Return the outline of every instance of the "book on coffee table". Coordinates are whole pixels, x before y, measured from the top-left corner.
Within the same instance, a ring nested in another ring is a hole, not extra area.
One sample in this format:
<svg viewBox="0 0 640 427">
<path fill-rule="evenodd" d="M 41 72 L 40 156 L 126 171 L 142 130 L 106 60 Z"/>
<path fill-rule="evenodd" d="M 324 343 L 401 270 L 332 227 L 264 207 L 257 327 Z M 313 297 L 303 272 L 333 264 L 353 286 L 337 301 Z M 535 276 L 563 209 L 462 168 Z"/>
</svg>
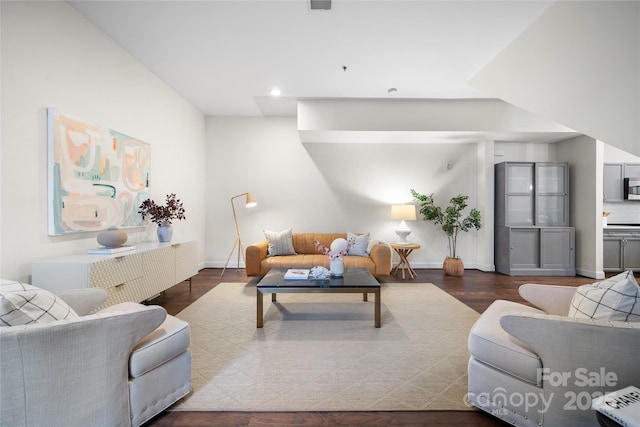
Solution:
<svg viewBox="0 0 640 427">
<path fill-rule="evenodd" d="M 592 401 L 592 409 L 596 410 L 610 419 L 622 426 L 629 427 L 640 426 L 640 389 L 634 386 L 630 386 L 620 390 L 608 393 Z"/>
<path fill-rule="evenodd" d="M 310 270 L 308 269 L 288 269 L 286 273 L 284 275 L 284 280 L 307 280 L 309 276 Z"/>
</svg>

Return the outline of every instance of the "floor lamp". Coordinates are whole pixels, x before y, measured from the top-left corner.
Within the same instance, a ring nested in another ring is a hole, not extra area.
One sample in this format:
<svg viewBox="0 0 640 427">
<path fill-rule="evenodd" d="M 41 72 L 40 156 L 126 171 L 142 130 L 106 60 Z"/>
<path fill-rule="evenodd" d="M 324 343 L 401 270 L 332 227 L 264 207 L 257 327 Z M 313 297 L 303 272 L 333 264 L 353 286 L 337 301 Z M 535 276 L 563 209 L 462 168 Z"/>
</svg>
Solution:
<svg viewBox="0 0 640 427">
<path fill-rule="evenodd" d="M 238 250 L 238 258 L 237 260 L 239 269 L 240 256 L 242 255 L 243 261 L 246 263 L 242 241 L 236 213 L 234 203 L 234 199 L 244 196 L 246 196 L 245 207 L 250 208 L 256 206 L 257 204 L 250 193 L 246 192 L 232 197 L 231 200 L 232 211 L 236 229 L 237 236 L 235 242 L 229 255 L 222 271 L 221 276 L 222 277 L 226 269 L 230 259 L 233 254 L 237 246 Z"/>
</svg>

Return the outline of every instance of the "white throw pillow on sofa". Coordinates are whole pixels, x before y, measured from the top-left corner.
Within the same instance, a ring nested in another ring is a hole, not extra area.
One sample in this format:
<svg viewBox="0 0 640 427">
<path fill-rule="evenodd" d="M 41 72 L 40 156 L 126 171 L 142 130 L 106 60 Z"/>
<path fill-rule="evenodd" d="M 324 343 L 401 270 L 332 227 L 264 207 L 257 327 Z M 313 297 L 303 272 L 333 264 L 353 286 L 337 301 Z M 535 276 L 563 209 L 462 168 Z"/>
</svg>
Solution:
<svg viewBox="0 0 640 427">
<path fill-rule="evenodd" d="M 289 255 L 296 255 L 293 245 L 292 238 L 292 229 L 290 228 L 280 232 L 276 232 L 267 230 L 263 230 L 268 243 L 268 256 Z"/>
<path fill-rule="evenodd" d="M 349 232 L 347 234 L 347 241 L 354 241 L 348 251 L 348 255 L 353 256 L 369 256 L 368 248 L 369 242 L 369 233 L 359 235 Z"/>
<path fill-rule="evenodd" d="M 599 320 L 640 322 L 640 288 L 634 277 L 633 272 L 629 270 L 603 281 L 578 287 L 571 302 L 568 316 L 575 318 L 587 318 Z"/>
<path fill-rule="evenodd" d="M 31 285 L 13 281 L 5 280 L 0 281 L 0 326 L 10 326 L 23 325 L 33 323 L 43 323 L 66 319 L 77 318 L 78 316 L 73 309 L 62 300 L 50 292 Z"/>
</svg>

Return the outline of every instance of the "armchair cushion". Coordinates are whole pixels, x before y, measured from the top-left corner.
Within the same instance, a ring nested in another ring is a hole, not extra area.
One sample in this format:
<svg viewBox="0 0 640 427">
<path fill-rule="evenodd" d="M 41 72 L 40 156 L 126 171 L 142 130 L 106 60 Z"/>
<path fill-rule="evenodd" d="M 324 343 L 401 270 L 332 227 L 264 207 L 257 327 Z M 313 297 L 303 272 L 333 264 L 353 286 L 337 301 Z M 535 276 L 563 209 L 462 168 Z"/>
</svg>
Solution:
<svg viewBox="0 0 640 427">
<path fill-rule="evenodd" d="M 6 280 L 0 281 L 0 326 L 11 326 L 24 325 L 32 323 L 44 323 L 59 320 L 78 318 L 78 316 L 73 309 L 60 298 L 48 291 L 26 284 L 18 282 Z"/>
<path fill-rule="evenodd" d="M 489 365 L 498 370 L 525 381 L 533 385 L 539 385 L 538 369 L 542 368 L 541 360 L 537 354 L 526 344 L 515 338 L 502 329 L 500 322 L 501 317 L 507 313 L 519 312 L 524 313 L 544 313 L 537 309 L 509 301 L 497 300 L 488 307 L 472 328 L 469 335 L 468 344 L 471 355 L 477 360 Z"/>
<path fill-rule="evenodd" d="M 640 322 L 640 289 L 631 270 L 629 270 L 603 281 L 578 287 L 572 300 L 569 311 L 569 317 L 615 321 Z"/>
</svg>

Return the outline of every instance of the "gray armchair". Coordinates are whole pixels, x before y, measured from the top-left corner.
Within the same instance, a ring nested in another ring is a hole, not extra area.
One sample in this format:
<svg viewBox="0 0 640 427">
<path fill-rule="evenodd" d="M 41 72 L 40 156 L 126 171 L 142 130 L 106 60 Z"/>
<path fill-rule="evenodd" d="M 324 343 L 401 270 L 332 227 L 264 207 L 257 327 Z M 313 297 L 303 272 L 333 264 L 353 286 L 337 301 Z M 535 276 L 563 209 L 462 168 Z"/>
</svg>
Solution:
<svg viewBox="0 0 640 427">
<path fill-rule="evenodd" d="M 18 326 L 0 327 L 0 426 L 139 426 L 191 391 L 191 354 L 189 349 L 190 331 L 187 323 L 168 315 L 162 307 L 141 305 L 136 303 L 123 303 L 89 314 L 103 303 L 108 294 L 103 289 L 85 289 L 55 294 L 75 310 L 79 318 Z"/>
<path fill-rule="evenodd" d="M 579 319 L 566 316 L 576 288 L 560 286 L 528 284 L 520 287 L 520 295 L 539 309 L 508 301 L 496 301 L 484 312 L 473 326 L 469 336 L 469 348 L 471 355 L 468 368 L 469 400 L 471 404 L 516 426 L 564 426 L 598 426 L 596 415 L 591 408 L 591 399 L 606 392 L 618 390 L 627 386 L 640 384 L 640 370 L 637 365 L 640 352 L 640 323 L 632 322 Z"/>
</svg>

